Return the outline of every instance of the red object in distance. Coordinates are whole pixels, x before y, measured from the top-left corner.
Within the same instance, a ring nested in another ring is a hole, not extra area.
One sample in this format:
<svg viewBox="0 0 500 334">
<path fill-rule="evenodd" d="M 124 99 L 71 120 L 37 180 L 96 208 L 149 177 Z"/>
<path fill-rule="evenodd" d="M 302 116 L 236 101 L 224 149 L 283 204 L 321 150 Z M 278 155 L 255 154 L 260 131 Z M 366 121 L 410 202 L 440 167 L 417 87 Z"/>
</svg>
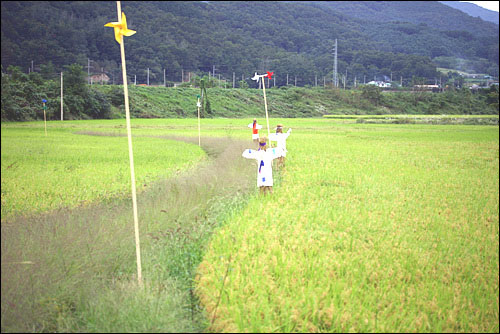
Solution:
<svg viewBox="0 0 500 334">
<path fill-rule="evenodd" d="M 270 80 L 271 78 L 274 73 L 275 72 L 267 72 L 267 76 Z"/>
</svg>

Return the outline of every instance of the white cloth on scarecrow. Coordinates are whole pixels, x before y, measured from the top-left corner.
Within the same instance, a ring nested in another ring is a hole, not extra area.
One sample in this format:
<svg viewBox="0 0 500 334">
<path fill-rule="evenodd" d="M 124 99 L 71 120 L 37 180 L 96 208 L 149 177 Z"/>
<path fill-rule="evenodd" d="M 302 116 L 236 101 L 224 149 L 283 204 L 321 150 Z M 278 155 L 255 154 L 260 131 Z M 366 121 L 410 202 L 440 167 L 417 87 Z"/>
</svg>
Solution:
<svg viewBox="0 0 500 334">
<path fill-rule="evenodd" d="M 282 149 L 283 153 L 282 157 L 286 157 L 287 150 L 286 147 L 286 141 L 292 130 L 290 127 L 289 130 L 285 133 L 276 133 L 270 134 L 269 139 L 271 141 L 276 141 L 277 143 L 277 147 L 281 149 Z"/>
<path fill-rule="evenodd" d="M 246 149 L 242 155 L 244 158 L 257 160 L 257 187 L 266 186 L 273 186 L 272 165 L 272 160 L 281 157 L 283 152 L 282 149 L 275 147 L 277 148 L 270 148 L 266 150 L 262 150 Z"/>
</svg>

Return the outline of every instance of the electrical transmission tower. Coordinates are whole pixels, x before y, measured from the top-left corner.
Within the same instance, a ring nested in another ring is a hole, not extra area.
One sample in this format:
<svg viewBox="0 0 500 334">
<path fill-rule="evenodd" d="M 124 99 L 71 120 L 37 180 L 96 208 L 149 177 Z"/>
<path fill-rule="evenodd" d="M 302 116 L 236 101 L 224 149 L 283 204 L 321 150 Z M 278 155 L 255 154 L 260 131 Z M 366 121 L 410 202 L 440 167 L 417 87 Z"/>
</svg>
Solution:
<svg viewBox="0 0 500 334">
<path fill-rule="evenodd" d="M 338 86 L 337 69 L 337 39 L 335 39 L 335 44 L 332 50 L 332 54 L 334 55 L 334 59 L 333 74 L 333 86 L 336 87 Z"/>
</svg>

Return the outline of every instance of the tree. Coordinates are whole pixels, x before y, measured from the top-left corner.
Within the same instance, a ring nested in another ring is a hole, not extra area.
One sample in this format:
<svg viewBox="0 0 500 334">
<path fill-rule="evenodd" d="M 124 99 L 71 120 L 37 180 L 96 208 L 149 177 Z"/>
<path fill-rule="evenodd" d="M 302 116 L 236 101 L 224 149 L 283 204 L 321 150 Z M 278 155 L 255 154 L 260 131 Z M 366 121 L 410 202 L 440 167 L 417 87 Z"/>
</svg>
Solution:
<svg viewBox="0 0 500 334">
<path fill-rule="evenodd" d="M 78 95 L 82 94 L 88 90 L 86 82 L 86 75 L 84 71 L 82 66 L 78 64 L 73 64 L 65 67 L 66 70 L 64 76 L 64 81 L 65 91 L 68 93 L 74 93 Z"/>
<path fill-rule="evenodd" d="M 238 80 L 238 84 L 240 88 L 244 89 L 248 89 L 249 87 L 248 83 L 244 80 L 240 80 L 239 82 Z"/>
<path fill-rule="evenodd" d="M 363 85 L 361 89 L 362 90 L 361 94 L 363 98 L 367 99 L 374 103 L 377 106 L 381 103 L 382 99 L 381 89 L 378 87 L 374 85 Z"/>
</svg>

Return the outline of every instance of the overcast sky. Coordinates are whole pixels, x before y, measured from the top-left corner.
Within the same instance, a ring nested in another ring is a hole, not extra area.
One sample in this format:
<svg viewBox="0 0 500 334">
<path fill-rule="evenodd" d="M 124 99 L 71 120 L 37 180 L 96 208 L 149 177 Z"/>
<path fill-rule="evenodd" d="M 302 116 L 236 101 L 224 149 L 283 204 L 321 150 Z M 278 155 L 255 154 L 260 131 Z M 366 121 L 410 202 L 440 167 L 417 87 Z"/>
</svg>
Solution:
<svg viewBox="0 0 500 334">
<path fill-rule="evenodd" d="M 486 9 L 494 11 L 499 12 L 499 1 L 459 1 L 462 2 L 466 2 L 473 3 L 477 5 Z"/>
</svg>

